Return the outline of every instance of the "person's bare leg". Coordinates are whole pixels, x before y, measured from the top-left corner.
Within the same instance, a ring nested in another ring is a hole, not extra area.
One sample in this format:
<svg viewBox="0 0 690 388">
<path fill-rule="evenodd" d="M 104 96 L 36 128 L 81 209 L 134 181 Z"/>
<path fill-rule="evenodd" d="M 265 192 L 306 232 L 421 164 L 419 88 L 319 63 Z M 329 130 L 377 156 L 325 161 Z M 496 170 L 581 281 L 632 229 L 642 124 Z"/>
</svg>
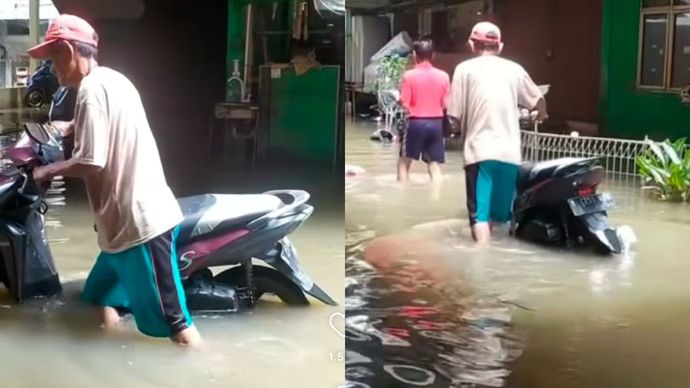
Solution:
<svg viewBox="0 0 690 388">
<path fill-rule="evenodd" d="M 409 171 L 411 164 L 412 160 L 410 158 L 404 157 L 400 157 L 398 160 L 398 174 L 397 178 L 399 182 L 407 182 L 409 179 Z"/>
<path fill-rule="evenodd" d="M 200 345 L 202 341 L 202 338 L 195 325 L 193 325 L 181 331 L 171 338 L 171 340 L 179 345 L 183 346 L 187 346 L 194 347 Z"/>
<path fill-rule="evenodd" d="M 97 313 L 101 322 L 100 327 L 105 330 L 111 329 L 115 327 L 120 323 L 121 319 L 119 313 L 115 308 L 109 306 L 97 307 Z"/>
<path fill-rule="evenodd" d="M 428 172 L 432 182 L 436 183 L 440 183 L 443 179 L 442 176 L 440 164 L 436 162 L 431 162 L 427 164 L 428 170 Z"/>
<path fill-rule="evenodd" d="M 480 245 L 485 245 L 489 243 L 491 239 L 491 231 L 489 223 L 481 222 L 483 223 L 476 223 L 473 227 L 473 236 L 476 242 Z"/>
</svg>

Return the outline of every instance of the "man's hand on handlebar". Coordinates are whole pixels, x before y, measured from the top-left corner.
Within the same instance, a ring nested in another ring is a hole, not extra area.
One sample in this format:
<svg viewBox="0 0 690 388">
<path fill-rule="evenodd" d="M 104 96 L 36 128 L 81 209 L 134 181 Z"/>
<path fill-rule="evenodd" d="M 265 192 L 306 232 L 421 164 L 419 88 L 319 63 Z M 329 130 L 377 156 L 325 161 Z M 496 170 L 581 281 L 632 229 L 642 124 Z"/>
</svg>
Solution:
<svg viewBox="0 0 690 388">
<path fill-rule="evenodd" d="M 547 111 L 546 102 L 544 98 L 541 98 L 538 102 L 536 108 L 536 113 L 533 117 L 534 120 L 538 123 L 542 123 L 547 120 L 549 116 Z"/>
<path fill-rule="evenodd" d="M 33 179 L 37 185 L 42 186 L 48 184 L 52 178 L 50 170 L 48 166 L 40 166 L 33 169 Z"/>
</svg>

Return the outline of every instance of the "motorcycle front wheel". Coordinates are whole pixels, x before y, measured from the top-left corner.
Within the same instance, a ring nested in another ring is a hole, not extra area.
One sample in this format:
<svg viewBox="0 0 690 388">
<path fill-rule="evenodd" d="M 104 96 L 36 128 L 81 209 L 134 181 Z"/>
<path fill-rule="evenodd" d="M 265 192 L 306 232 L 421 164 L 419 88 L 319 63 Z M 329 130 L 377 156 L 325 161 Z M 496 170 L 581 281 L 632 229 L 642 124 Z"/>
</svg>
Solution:
<svg viewBox="0 0 690 388">
<path fill-rule="evenodd" d="M 44 99 L 42 93 L 38 90 L 33 90 L 31 91 L 25 95 L 24 100 L 24 104 L 29 107 L 33 108 L 37 108 L 42 106 L 44 103 Z"/>
</svg>

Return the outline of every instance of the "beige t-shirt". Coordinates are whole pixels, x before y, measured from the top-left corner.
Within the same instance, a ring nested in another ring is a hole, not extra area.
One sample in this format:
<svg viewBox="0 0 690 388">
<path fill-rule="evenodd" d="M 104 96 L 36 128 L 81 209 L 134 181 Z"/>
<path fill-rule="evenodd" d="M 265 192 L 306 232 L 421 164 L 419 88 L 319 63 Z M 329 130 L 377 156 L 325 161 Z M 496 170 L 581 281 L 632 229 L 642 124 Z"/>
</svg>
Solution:
<svg viewBox="0 0 690 388">
<path fill-rule="evenodd" d="M 103 168 L 85 178 L 89 201 L 96 218 L 99 246 L 105 252 L 116 253 L 146 242 L 176 226 L 183 218 L 180 208 L 166 181 L 157 146 L 147 120 L 139 94 L 134 85 L 122 74 L 106 67 L 96 67 L 80 82 L 75 111 L 75 144 L 72 158 L 82 163 L 98 166 Z"/>
<path fill-rule="evenodd" d="M 456 67 L 452 82 L 447 114 L 458 119 L 461 123 L 464 139 L 464 158 L 467 165 L 487 160 L 495 160 L 515 164 L 521 164 L 521 148 L 518 105 L 533 109 L 543 95 L 527 73 L 520 65 L 497 56 L 490 55 L 477 57 L 463 62 Z"/>
</svg>

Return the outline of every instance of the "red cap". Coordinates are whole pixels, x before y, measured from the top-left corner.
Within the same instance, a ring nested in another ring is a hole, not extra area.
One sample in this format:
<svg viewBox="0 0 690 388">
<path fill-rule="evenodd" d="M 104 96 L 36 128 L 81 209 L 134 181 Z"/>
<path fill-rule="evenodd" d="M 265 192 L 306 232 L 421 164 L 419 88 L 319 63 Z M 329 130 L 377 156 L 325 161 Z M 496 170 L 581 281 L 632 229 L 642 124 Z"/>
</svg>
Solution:
<svg viewBox="0 0 690 388">
<path fill-rule="evenodd" d="M 98 39 L 94 29 L 87 21 L 75 16 L 66 14 L 62 14 L 52 20 L 46 32 L 44 42 L 28 50 L 29 55 L 37 59 L 47 59 L 49 52 L 48 47 L 52 44 L 58 41 L 69 41 L 67 40 L 77 41 L 97 47 L 98 45 Z"/>
<path fill-rule="evenodd" d="M 481 22 L 476 24 L 472 30 L 470 37 L 470 40 L 488 43 L 501 43 L 501 32 L 499 28 L 492 23 L 488 22 Z"/>
</svg>

